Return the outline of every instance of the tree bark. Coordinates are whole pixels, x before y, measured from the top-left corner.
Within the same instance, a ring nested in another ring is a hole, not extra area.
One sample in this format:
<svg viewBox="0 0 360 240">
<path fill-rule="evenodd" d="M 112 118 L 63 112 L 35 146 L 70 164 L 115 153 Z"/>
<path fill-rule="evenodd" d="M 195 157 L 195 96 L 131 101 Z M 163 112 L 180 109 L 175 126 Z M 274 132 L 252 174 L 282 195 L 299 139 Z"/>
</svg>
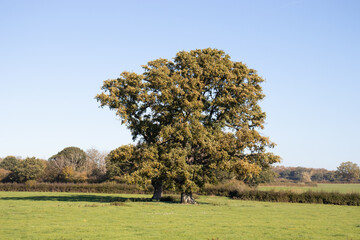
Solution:
<svg viewBox="0 0 360 240">
<path fill-rule="evenodd" d="M 163 185 L 162 181 L 152 181 L 152 186 L 154 187 L 154 191 L 152 199 L 153 200 L 159 201 L 161 198 L 162 197 Z"/>
<path fill-rule="evenodd" d="M 197 203 L 193 197 L 192 198 L 192 193 L 187 193 L 183 192 L 182 194 L 181 192 L 181 203 L 184 204 L 197 204 Z"/>
</svg>

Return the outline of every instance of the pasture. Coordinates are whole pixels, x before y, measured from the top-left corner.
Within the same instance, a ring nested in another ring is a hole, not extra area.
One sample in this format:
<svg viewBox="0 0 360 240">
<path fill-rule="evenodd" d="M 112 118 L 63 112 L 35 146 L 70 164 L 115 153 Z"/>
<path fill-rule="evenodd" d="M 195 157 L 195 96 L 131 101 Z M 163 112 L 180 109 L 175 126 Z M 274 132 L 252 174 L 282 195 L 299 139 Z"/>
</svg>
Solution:
<svg viewBox="0 0 360 240">
<path fill-rule="evenodd" d="M 172 202 L 148 202 L 145 198 L 149 195 L 111 194 L 102 194 L 31 192 L 0 192 L 0 239 L 360 239 L 360 207 L 310 204 L 256 202 L 234 200 L 224 197 L 203 196 L 197 197 L 198 205 L 183 205 Z"/>
<path fill-rule="evenodd" d="M 272 190 L 277 191 L 292 191 L 300 193 L 303 192 L 307 191 L 322 192 L 320 191 L 329 192 L 350 193 L 360 193 L 360 184 L 317 184 L 317 186 L 305 186 L 307 185 L 301 186 L 259 186 L 258 189 L 261 190 L 268 191 Z"/>
</svg>

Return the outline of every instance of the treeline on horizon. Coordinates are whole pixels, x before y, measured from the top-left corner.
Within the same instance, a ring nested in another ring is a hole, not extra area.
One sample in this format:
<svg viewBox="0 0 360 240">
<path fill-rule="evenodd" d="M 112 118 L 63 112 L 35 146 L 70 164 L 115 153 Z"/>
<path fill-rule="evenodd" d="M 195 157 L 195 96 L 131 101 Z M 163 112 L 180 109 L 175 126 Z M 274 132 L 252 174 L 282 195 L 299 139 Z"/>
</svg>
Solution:
<svg viewBox="0 0 360 240">
<path fill-rule="evenodd" d="M 13 182 L 14 183 L 38 182 L 57 183 L 93 183 L 114 182 L 126 184 L 126 180 L 122 174 L 124 168 L 123 163 L 114 161 L 114 158 L 110 159 L 110 154 L 106 152 L 101 152 L 93 148 L 86 151 L 76 147 L 67 147 L 47 160 L 39 159 L 34 157 L 22 159 L 14 156 L 8 156 L 4 158 L 0 158 L 0 182 L 5 183 Z M 335 171 L 328 170 L 323 168 L 319 169 L 315 168 L 275 166 L 264 170 L 260 174 L 245 182 L 248 186 L 256 186 L 260 184 L 324 183 L 359 183 L 360 169 L 356 163 L 348 162 L 342 162 Z M 228 182 L 237 178 L 236 176 L 223 171 L 217 171 L 218 184 Z"/>
<path fill-rule="evenodd" d="M 342 162 L 337 168 L 337 170 L 328 170 L 324 168 L 316 168 L 296 167 L 274 166 L 271 169 L 275 177 L 269 179 L 268 183 L 271 182 L 275 182 L 279 183 L 284 182 L 295 182 L 312 183 L 310 182 L 319 183 L 334 183 L 359 182 L 360 178 L 359 177 L 360 170 L 357 164 L 350 162 Z"/>
</svg>

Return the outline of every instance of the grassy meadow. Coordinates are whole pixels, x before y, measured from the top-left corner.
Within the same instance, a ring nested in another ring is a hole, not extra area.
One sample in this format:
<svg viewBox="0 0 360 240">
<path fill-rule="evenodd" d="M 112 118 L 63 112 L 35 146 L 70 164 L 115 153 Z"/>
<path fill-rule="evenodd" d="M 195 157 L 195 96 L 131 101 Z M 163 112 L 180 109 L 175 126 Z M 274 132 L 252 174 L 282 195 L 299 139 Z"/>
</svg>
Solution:
<svg viewBox="0 0 360 240">
<path fill-rule="evenodd" d="M 258 189 L 261 190 L 267 191 L 271 190 L 278 191 L 292 191 L 300 193 L 302 192 L 309 191 L 314 191 L 318 192 L 322 191 L 327 192 L 351 193 L 360 193 L 360 184 L 317 184 L 317 186 L 305 186 L 307 185 L 301 186 L 259 186 Z"/>
<path fill-rule="evenodd" d="M 195 205 L 183 205 L 171 202 L 148 202 L 145 198 L 149 195 L 111 194 L 102 194 L 31 192 L 0 192 L 0 239 L 144 239 L 360 239 L 360 207 L 312 204 L 256 202 L 233 200 L 225 197 L 199 196 L 196 200 L 201 204 Z"/>
</svg>

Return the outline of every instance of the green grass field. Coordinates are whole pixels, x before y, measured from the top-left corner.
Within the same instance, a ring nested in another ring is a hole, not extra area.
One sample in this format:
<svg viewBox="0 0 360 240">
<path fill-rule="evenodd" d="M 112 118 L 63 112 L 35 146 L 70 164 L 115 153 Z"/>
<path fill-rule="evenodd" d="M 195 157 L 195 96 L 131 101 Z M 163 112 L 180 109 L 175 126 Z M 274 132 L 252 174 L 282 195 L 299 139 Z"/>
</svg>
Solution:
<svg viewBox="0 0 360 240">
<path fill-rule="evenodd" d="M 315 187 L 305 186 L 259 186 L 258 189 L 261 190 L 272 190 L 276 191 L 285 190 L 290 190 L 295 192 L 316 191 L 334 192 L 347 193 L 360 193 L 360 184 L 317 184 L 317 186 Z"/>
<path fill-rule="evenodd" d="M 220 197 L 200 196 L 198 199 L 199 205 L 183 205 L 176 203 L 154 202 L 147 202 L 142 200 L 146 195 L 104 194 L 50 193 L 22 192 L 0 192 L 0 240 L 11 239 L 360 239 L 360 207 L 311 204 L 277 203 L 242 201 Z M 111 205 L 112 202 L 121 202 L 117 206 Z"/>
</svg>

